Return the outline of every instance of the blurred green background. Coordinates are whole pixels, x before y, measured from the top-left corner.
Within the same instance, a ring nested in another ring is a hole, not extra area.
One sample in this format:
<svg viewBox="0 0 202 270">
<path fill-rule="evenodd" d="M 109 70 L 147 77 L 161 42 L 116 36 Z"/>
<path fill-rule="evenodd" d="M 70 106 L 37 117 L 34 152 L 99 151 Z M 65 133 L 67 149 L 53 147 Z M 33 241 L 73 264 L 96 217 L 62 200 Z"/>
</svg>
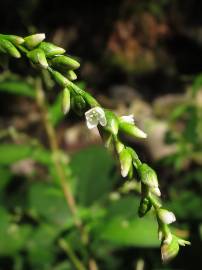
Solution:
<svg viewBox="0 0 202 270">
<path fill-rule="evenodd" d="M 165 265 L 161 263 L 157 229 L 152 214 L 142 219 L 137 217 L 137 210 L 139 203 L 138 186 L 130 182 L 125 182 L 120 178 L 116 159 L 106 151 L 96 131 L 89 132 L 85 126 L 85 122 L 72 112 L 64 117 L 60 110 L 60 97 L 58 90 L 47 77 L 46 96 L 51 123 L 55 129 L 63 158 L 64 170 L 77 202 L 79 215 L 90 235 L 90 252 L 96 260 L 100 270 L 142 270 L 146 269 L 159 270 L 174 270 L 193 269 L 194 263 L 197 269 L 202 269 L 202 125 L 202 19 L 201 15 L 202 1 L 192 0 L 154 0 L 75 1 L 21 0 L 1 0 L 0 5 L 1 18 L 0 33 L 24 36 L 38 32 L 45 32 L 48 40 L 65 48 L 68 54 L 78 57 L 81 63 L 79 74 L 79 85 L 86 88 L 105 106 L 113 110 L 120 115 L 134 114 L 135 122 L 149 134 L 146 142 L 125 138 L 126 142 L 136 149 L 142 159 L 152 165 L 158 173 L 162 196 L 166 206 L 177 215 L 177 223 L 172 227 L 178 235 L 189 239 L 192 243 L 191 247 L 182 248 L 177 258 Z M 85 254 L 65 201 L 52 160 L 40 113 L 35 101 L 34 72 L 26 60 L 1 59 L 0 64 L 0 270 L 64 270 L 74 269 L 65 244 L 69 244 L 81 260 L 85 260 Z"/>
</svg>

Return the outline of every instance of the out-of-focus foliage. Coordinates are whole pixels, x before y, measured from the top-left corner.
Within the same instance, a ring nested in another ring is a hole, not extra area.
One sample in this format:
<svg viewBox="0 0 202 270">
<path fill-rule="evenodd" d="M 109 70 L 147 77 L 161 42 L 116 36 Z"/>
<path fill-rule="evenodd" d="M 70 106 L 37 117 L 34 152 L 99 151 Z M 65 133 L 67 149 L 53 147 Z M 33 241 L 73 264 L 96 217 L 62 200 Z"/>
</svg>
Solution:
<svg viewBox="0 0 202 270">
<path fill-rule="evenodd" d="M 85 136 L 82 132 L 73 149 L 60 138 L 67 125 L 73 143 L 77 135 L 71 127 L 78 120 L 70 115 L 69 122 L 64 119 L 60 106 L 60 96 L 55 94 L 52 83 L 44 73 L 44 79 L 49 85 L 47 92 L 49 114 L 53 125 L 60 128 L 58 139 L 61 145 L 61 153 L 67 175 L 79 207 L 79 215 L 90 235 L 90 251 L 98 262 L 100 269 L 114 270 L 123 269 L 193 269 L 193 262 L 201 269 L 202 231 L 201 197 L 202 193 L 202 156 L 201 96 L 202 76 L 198 74 L 202 71 L 201 57 L 202 53 L 201 36 L 201 1 L 169 1 L 165 0 L 151 1 L 144 0 L 136 1 L 87 1 L 83 2 L 55 1 L 16 1 L 8 0 L 1 3 L 1 12 L 6 14 L 0 27 L 2 33 L 11 32 L 22 34 L 26 32 L 44 31 L 49 33 L 49 38 L 81 57 L 82 62 L 81 79 L 87 81 L 102 96 L 108 94 L 118 99 L 118 92 L 109 90 L 115 85 L 127 84 L 135 88 L 135 95 L 128 98 L 127 91 L 121 93 L 118 104 L 131 103 L 133 98 L 142 95 L 142 99 L 148 101 L 153 112 L 152 101 L 165 93 L 177 93 L 183 96 L 183 101 L 178 102 L 170 111 L 165 105 L 159 115 L 168 125 L 168 131 L 165 140 L 168 146 L 175 146 L 175 152 L 154 163 L 158 169 L 164 199 L 167 199 L 167 206 L 175 212 L 180 229 L 177 233 L 183 237 L 190 237 L 192 247 L 182 251 L 177 259 L 166 266 L 160 263 L 155 223 L 150 216 L 143 219 L 137 217 L 138 200 L 138 187 L 125 194 L 121 179 L 117 176 L 115 161 L 101 146 L 93 146 L 80 150 Z M 46 138 L 34 100 L 36 96 L 32 78 L 21 75 L 28 74 L 26 63 L 18 64 L 13 60 L 8 67 L 22 76 L 7 71 L 1 74 L 0 79 L 1 111 L 0 128 L 0 269 L 18 270 L 29 269 L 65 270 L 74 269 L 63 243 L 70 245 L 84 262 L 85 255 L 71 216 L 59 184 Z M 140 146 L 143 156 L 149 158 L 147 148 Z M 116 102 L 103 99 L 107 106 L 117 106 Z M 1 64 L 8 60 L 1 58 Z M 26 122 L 32 123 L 27 129 Z M 74 153 L 69 155 L 68 148 Z M 190 87 L 186 93 L 185 88 Z M 27 114 L 27 118 L 22 115 Z"/>
</svg>

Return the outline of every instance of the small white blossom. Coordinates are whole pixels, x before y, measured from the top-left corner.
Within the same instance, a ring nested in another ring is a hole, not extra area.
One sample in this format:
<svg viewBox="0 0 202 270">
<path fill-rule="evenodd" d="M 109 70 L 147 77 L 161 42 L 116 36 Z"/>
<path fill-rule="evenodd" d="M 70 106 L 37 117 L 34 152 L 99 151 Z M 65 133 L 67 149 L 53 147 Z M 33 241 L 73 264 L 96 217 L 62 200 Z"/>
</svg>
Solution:
<svg viewBox="0 0 202 270">
<path fill-rule="evenodd" d="M 106 126 L 107 122 L 106 117 L 104 111 L 101 107 L 95 107 L 91 109 L 86 112 L 85 111 L 86 123 L 88 128 L 91 129 L 95 127 L 97 127 L 98 123 L 99 124 L 103 126 Z"/>
<path fill-rule="evenodd" d="M 171 212 L 165 209 L 160 209 L 159 212 L 159 217 L 163 223 L 168 224 L 172 223 L 176 221 L 176 218 L 173 212 Z"/>
<path fill-rule="evenodd" d="M 134 118 L 135 117 L 131 114 L 127 116 L 121 116 L 120 118 L 125 122 L 129 123 L 130 124 L 134 124 L 135 123 Z"/>
</svg>

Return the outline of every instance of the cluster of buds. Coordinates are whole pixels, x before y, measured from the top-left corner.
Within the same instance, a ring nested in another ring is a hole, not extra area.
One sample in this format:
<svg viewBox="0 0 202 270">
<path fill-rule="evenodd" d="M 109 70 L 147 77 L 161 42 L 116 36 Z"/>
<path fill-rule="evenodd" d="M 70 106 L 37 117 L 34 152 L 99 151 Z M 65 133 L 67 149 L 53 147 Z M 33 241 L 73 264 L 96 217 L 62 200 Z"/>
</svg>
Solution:
<svg viewBox="0 0 202 270">
<path fill-rule="evenodd" d="M 183 246 L 190 243 L 173 235 L 168 225 L 176 220 L 175 215 L 171 212 L 163 208 L 158 198 L 161 194 L 156 173 L 151 167 L 146 164 L 141 162 L 135 150 L 125 145 L 120 138 L 121 133 L 141 139 L 145 139 L 147 134 L 137 127 L 134 120 L 133 115 L 119 117 L 111 111 L 103 108 L 89 93 L 81 89 L 73 82 L 77 77 L 75 71 L 80 65 L 77 60 L 65 54 L 65 50 L 51 43 L 44 41 L 46 34 L 36 34 L 23 38 L 12 35 L 4 35 L 0 34 L 0 53 L 2 53 L 18 58 L 23 54 L 28 58 L 33 65 L 39 69 L 44 69 L 48 71 L 55 82 L 61 87 L 63 92 L 62 99 L 62 112 L 67 115 L 71 107 L 78 115 L 84 115 L 86 120 L 87 128 L 92 129 L 97 127 L 107 147 L 115 152 L 120 162 L 121 174 L 124 178 L 132 179 L 135 169 L 137 173 L 141 184 L 141 199 L 138 211 L 139 216 L 143 217 L 153 208 L 155 212 L 159 228 L 159 238 L 161 242 L 161 251 L 163 261 L 167 261 L 176 256 L 179 250 L 179 245 Z"/>
<path fill-rule="evenodd" d="M 146 164 L 144 163 L 137 168 L 139 175 L 141 183 L 141 200 L 139 208 L 139 216 L 142 217 L 153 207 L 155 212 L 158 224 L 158 231 L 159 239 L 161 242 L 161 250 L 162 260 L 165 262 L 169 261 L 177 255 L 179 251 L 179 245 L 183 246 L 191 244 L 189 242 L 179 238 L 172 233 L 168 225 L 176 221 L 176 218 L 173 212 L 167 210 L 163 208 L 158 198 L 161 194 L 159 187 L 157 176 L 154 170 Z"/>
<path fill-rule="evenodd" d="M 16 47 L 17 46 L 22 45 L 20 44 L 24 43 L 24 39 L 18 36 L 12 35 L 6 35 L 0 34 L 0 53 L 8 54 L 9 55 L 16 58 L 20 58 L 21 56 L 20 52 L 19 51 Z"/>
</svg>

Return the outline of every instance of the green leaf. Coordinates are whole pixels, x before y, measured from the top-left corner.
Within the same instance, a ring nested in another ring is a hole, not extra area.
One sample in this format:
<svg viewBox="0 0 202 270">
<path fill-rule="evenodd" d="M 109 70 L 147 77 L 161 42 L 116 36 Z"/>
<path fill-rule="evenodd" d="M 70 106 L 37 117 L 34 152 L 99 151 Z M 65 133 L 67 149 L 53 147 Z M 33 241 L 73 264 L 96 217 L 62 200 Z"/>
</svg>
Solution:
<svg viewBox="0 0 202 270">
<path fill-rule="evenodd" d="M 27 250 L 29 255 L 29 260 L 34 270 L 35 269 L 40 269 L 47 270 L 51 269 L 51 265 L 55 259 L 56 251 L 56 247 L 54 243 L 54 241 L 56 237 L 58 232 L 54 226 L 51 226 L 47 224 L 41 224 L 38 228 L 33 231 L 32 236 L 27 244 Z"/>
<path fill-rule="evenodd" d="M 0 154 L 1 152 L 0 159 L 0 164 L 3 165 L 9 165 L 19 160 L 25 159 L 31 156 L 32 150 L 33 149 L 29 146 L 22 145 L 8 144 L 1 144 L 0 147 Z"/>
<path fill-rule="evenodd" d="M 72 270 L 72 267 L 70 263 L 66 262 L 61 262 L 63 263 L 60 263 L 56 266 L 52 269 L 54 270 Z"/>
<path fill-rule="evenodd" d="M 31 232 L 31 227 L 27 225 L 22 225 L 20 226 L 16 224 L 11 222 L 11 217 L 8 212 L 5 209 L 1 208 L 0 209 L 0 254 L 6 256 L 13 255 L 19 252 L 25 245 Z"/>
<path fill-rule="evenodd" d="M 25 96 L 32 98 L 36 97 L 35 96 L 35 90 L 32 85 L 24 81 L 18 80 L 5 80 L 0 82 L 0 91 L 5 92 L 12 94 L 20 95 Z"/>
<path fill-rule="evenodd" d="M 1 144 L 0 147 L 0 154 L 1 152 L 0 159 L 0 165 L 10 165 L 15 162 L 25 159 L 30 158 L 43 164 L 47 164 L 51 163 L 51 159 L 50 152 L 42 148 L 36 146 L 26 145 L 6 144 Z"/>
<path fill-rule="evenodd" d="M 201 204 L 201 196 L 198 195 L 192 191 L 184 190 L 180 190 L 180 192 L 177 192 L 170 202 L 169 203 L 168 202 L 166 206 L 174 212 L 178 218 L 179 219 L 194 220 L 199 219 L 197 220 L 202 219 Z"/>
<path fill-rule="evenodd" d="M 11 177 L 12 176 L 10 171 L 6 168 L 0 167 L 0 192 L 2 192 L 9 181 L 10 181 Z"/>
<path fill-rule="evenodd" d="M 137 211 L 139 203 L 139 199 L 134 198 L 130 197 L 127 197 L 112 203 L 108 208 L 108 213 L 105 218 L 98 224 L 97 229 L 95 226 L 95 232 L 98 238 L 103 241 L 107 241 L 119 247 L 127 246 L 144 247 L 157 247 L 160 243 L 157 236 L 157 225 L 153 216 L 149 215 L 142 219 L 137 217 Z"/>
<path fill-rule="evenodd" d="M 72 223 L 72 221 L 70 213 L 68 207 L 61 189 L 54 187 L 54 186 L 47 183 L 37 183 L 33 185 L 32 185 L 29 192 L 29 206 L 30 210 L 43 218 L 47 221 L 51 223 L 56 225 L 59 228 L 66 226 L 70 223 Z"/>
<path fill-rule="evenodd" d="M 113 173 L 115 163 L 114 161 L 107 151 L 107 150 L 102 147 L 98 146 L 94 146 L 83 150 L 75 154 L 72 158 L 70 164 L 71 170 L 72 168 L 72 173 L 75 178 L 76 188 L 78 200 L 81 204 L 86 206 L 90 205 L 94 202 L 103 198 L 110 191 L 114 184 L 117 178 L 114 172 Z"/>
</svg>

